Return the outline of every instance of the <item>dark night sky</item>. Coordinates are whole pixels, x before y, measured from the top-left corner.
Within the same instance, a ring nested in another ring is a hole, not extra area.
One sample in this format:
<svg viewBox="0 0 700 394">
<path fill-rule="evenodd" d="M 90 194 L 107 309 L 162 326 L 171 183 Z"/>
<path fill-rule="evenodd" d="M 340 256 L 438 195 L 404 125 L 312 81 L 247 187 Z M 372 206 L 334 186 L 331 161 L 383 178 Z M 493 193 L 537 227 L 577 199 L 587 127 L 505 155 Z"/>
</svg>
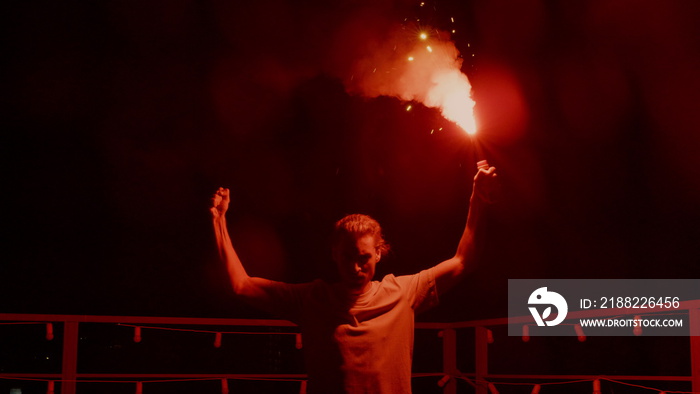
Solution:
<svg viewBox="0 0 700 394">
<path fill-rule="evenodd" d="M 503 189 L 501 201 L 488 210 L 481 238 L 482 263 L 472 276 L 423 319 L 469 319 L 504 316 L 507 278 L 698 278 L 700 204 L 699 33 L 697 1 L 650 1 L 574 2 L 440 1 L 420 10 L 416 2 L 340 2 L 306 1 L 236 2 L 183 0 L 146 2 L 12 2 L 3 30 L 5 52 L 4 115 L 6 252 L 0 267 L 0 312 L 240 317 L 261 315 L 232 299 L 223 267 L 217 260 L 207 209 L 210 195 L 220 185 L 231 187 L 234 198 L 228 221 L 237 247 L 250 273 L 286 281 L 303 281 L 333 275 L 327 238 L 333 222 L 348 212 L 370 213 L 382 222 L 395 251 L 378 266 L 378 273 L 412 273 L 451 256 L 461 234 L 476 156 L 470 139 L 435 111 L 418 105 L 409 113 L 397 98 L 370 99 L 347 94 L 341 81 L 344 63 L 385 25 L 417 17 L 445 30 L 452 15 L 459 29 L 453 40 L 465 58 L 463 70 L 472 80 L 482 132 L 478 137 L 490 162 L 498 167 Z"/>
</svg>

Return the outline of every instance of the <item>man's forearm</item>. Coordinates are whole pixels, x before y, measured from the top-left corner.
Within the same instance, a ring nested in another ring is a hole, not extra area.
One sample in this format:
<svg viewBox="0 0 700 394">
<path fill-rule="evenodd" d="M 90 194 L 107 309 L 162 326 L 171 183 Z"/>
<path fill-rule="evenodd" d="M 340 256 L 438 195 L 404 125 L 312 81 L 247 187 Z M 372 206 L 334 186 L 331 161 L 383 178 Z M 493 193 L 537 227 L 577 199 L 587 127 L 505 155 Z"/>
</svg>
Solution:
<svg viewBox="0 0 700 394">
<path fill-rule="evenodd" d="M 227 265 L 227 267 L 231 283 L 236 294 L 240 294 L 243 290 L 248 281 L 249 277 L 238 256 L 232 244 L 227 227 L 225 217 L 222 217 L 213 219 L 213 225 L 218 249 L 221 260 Z"/>
<path fill-rule="evenodd" d="M 474 263 L 470 260 L 473 260 L 474 238 L 482 209 L 483 202 L 477 195 L 473 194 L 471 195 L 468 213 L 464 231 L 458 245 L 455 258 L 459 260 L 463 266 L 463 270 Z"/>
</svg>

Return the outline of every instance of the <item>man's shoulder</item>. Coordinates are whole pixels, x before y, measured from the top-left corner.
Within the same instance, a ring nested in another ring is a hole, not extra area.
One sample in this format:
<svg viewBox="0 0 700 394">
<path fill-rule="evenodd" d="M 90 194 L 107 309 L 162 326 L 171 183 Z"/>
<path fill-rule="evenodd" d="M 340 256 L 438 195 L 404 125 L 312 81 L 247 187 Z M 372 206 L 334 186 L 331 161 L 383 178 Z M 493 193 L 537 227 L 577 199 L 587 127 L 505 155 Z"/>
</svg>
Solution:
<svg viewBox="0 0 700 394">
<path fill-rule="evenodd" d="M 410 281 L 414 280 L 419 277 L 424 276 L 428 276 L 431 272 L 432 268 L 428 268 L 413 274 L 409 274 L 395 275 L 392 273 L 385 275 L 380 282 L 386 282 L 384 281 L 393 282 L 397 282 Z"/>
<path fill-rule="evenodd" d="M 410 274 L 400 275 L 389 274 L 385 275 L 379 283 L 383 287 L 391 287 L 402 288 L 406 286 L 416 278 L 420 274 L 418 273 L 414 274 Z"/>
<path fill-rule="evenodd" d="M 434 280 L 432 268 L 428 268 L 416 273 L 412 274 L 399 275 L 389 274 L 382 279 L 380 283 L 383 285 L 392 285 L 396 286 L 400 288 L 413 287 L 418 283 L 425 282 L 429 283 Z"/>
</svg>

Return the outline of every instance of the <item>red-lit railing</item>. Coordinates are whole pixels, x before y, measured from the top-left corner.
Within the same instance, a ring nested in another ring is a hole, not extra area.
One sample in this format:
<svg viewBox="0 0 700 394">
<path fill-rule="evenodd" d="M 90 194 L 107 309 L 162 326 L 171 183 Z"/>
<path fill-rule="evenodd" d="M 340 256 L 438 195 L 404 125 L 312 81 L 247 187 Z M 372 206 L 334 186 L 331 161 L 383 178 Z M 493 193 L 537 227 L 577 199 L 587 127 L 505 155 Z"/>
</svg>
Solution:
<svg viewBox="0 0 700 394">
<path fill-rule="evenodd" d="M 173 326 L 191 327 L 196 326 L 236 327 L 240 331 L 255 327 L 281 327 L 289 330 L 278 334 L 297 334 L 296 326 L 288 321 L 278 320 L 162 317 L 16 314 L 0 314 L 0 322 L 11 323 L 46 323 L 47 338 L 53 337 L 53 323 L 63 324 L 63 344 L 61 373 L 0 373 L 0 379 L 37 380 L 46 382 L 47 393 L 52 394 L 58 384 L 61 394 L 75 394 L 77 383 L 106 381 L 110 379 L 118 379 L 122 382 L 134 382 L 136 393 L 143 392 L 142 382 L 221 380 L 221 393 L 228 393 L 228 379 L 277 380 L 291 380 L 299 382 L 300 392 L 304 391 L 306 374 L 135 374 L 79 373 L 78 368 L 79 327 L 81 323 L 109 323 L 135 327 L 135 341 L 140 340 L 140 327 Z M 436 376 L 441 378 L 438 383 L 446 394 L 457 393 L 456 379 L 464 380 L 473 386 L 477 394 L 497 393 L 496 385 L 501 381 L 517 379 L 530 381 L 555 380 L 582 380 L 594 382 L 594 389 L 601 379 L 613 382 L 628 381 L 681 381 L 692 382 L 692 392 L 700 393 L 700 300 L 682 302 L 679 312 L 688 313 L 690 324 L 689 350 L 691 363 L 691 376 L 598 375 L 559 375 L 491 374 L 488 370 L 488 344 L 493 339 L 489 327 L 532 323 L 532 317 L 528 316 L 512 319 L 505 318 L 448 323 L 416 323 L 416 329 L 438 330 L 442 339 L 443 371 L 433 373 L 414 373 L 414 377 Z M 464 373 L 458 370 L 457 329 L 474 328 L 475 353 L 474 358 L 476 367 L 473 373 Z M 566 320 L 624 315 L 636 315 L 639 311 L 631 309 L 607 309 L 569 312 Z M 216 332 L 205 330 L 182 329 L 183 331 Z M 221 341 L 219 332 L 215 341 Z"/>
</svg>

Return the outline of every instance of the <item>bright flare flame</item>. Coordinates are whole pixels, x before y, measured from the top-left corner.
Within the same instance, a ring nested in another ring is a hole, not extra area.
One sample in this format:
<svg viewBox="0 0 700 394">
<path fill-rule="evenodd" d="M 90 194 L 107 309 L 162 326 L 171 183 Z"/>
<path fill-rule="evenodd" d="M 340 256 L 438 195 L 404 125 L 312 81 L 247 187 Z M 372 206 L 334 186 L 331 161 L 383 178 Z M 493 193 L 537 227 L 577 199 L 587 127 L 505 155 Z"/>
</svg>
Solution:
<svg viewBox="0 0 700 394">
<path fill-rule="evenodd" d="M 428 37 L 426 33 L 422 32 L 419 36 L 421 40 L 426 40 Z"/>
<path fill-rule="evenodd" d="M 443 117 L 454 122 L 466 132 L 471 135 L 475 134 L 477 129 L 473 111 L 475 103 L 470 96 L 471 86 L 466 76 L 457 70 L 450 70 L 438 73 L 433 77 L 434 87 L 429 90 L 424 105 L 431 107 L 436 107 L 440 109 Z"/>
</svg>

